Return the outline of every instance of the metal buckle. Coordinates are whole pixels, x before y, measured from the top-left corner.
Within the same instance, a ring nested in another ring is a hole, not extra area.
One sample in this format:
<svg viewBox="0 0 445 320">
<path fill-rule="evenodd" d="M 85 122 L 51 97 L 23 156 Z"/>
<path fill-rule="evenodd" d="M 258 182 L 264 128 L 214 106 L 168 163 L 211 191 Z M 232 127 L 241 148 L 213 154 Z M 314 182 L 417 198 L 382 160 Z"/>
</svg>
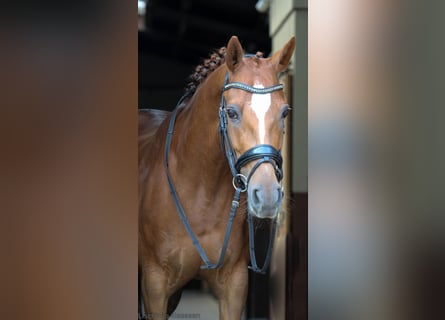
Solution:
<svg viewBox="0 0 445 320">
<path fill-rule="evenodd" d="M 241 174 L 237 174 L 237 175 L 233 177 L 232 182 L 234 188 L 236 189 L 240 189 L 241 192 L 245 192 L 247 189 L 247 177 Z"/>
</svg>

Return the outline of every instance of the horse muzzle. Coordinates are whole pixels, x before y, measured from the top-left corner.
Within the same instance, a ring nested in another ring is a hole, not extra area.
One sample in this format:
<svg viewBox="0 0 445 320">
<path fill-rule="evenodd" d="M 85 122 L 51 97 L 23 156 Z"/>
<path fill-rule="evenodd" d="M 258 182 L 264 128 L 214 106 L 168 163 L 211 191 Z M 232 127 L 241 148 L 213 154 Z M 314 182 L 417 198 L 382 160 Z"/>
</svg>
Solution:
<svg viewBox="0 0 445 320">
<path fill-rule="evenodd" d="M 253 215 L 259 218 L 275 218 L 281 206 L 283 192 L 280 183 L 282 176 L 282 160 L 281 153 L 276 149 L 269 145 L 258 145 L 248 150 L 240 156 L 235 165 L 236 171 L 249 171 L 246 179 L 248 198 L 248 206 L 249 214 Z M 252 168 L 247 169 L 248 166 Z"/>
<path fill-rule="evenodd" d="M 276 217 L 281 206 L 282 200 L 282 189 L 280 185 L 276 184 L 270 186 L 266 186 L 259 184 L 250 184 L 248 190 L 248 207 L 249 213 L 259 218 L 274 218 Z"/>
<path fill-rule="evenodd" d="M 258 218 L 274 218 L 276 217 L 281 206 L 283 195 L 282 187 L 277 179 L 273 165 L 270 163 L 264 163 L 258 167 L 250 177 L 247 189 L 248 210 L 250 214 Z"/>
</svg>

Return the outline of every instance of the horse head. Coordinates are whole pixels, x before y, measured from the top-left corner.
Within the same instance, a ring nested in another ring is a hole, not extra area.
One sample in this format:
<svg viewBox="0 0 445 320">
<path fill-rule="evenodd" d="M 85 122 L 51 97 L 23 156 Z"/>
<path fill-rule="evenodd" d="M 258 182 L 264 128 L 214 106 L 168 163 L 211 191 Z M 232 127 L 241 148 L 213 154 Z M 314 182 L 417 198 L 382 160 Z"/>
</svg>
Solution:
<svg viewBox="0 0 445 320">
<path fill-rule="evenodd" d="M 278 79 L 279 74 L 285 71 L 292 57 L 295 46 L 295 38 L 291 38 L 283 47 L 269 58 L 264 58 L 260 52 L 255 55 L 246 56 L 237 37 L 233 36 L 228 43 L 225 61 L 227 69 L 226 81 L 223 88 L 222 117 L 226 127 L 230 148 L 234 151 L 235 173 L 238 180 L 235 184 L 240 184 L 247 189 L 248 214 L 261 218 L 275 218 L 281 206 L 283 193 L 281 183 L 282 176 L 281 169 L 281 151 L 285 126 L 285 118 L 289 114 L 290 108 L 286 101 L 284 93 Z"/>
</svg>

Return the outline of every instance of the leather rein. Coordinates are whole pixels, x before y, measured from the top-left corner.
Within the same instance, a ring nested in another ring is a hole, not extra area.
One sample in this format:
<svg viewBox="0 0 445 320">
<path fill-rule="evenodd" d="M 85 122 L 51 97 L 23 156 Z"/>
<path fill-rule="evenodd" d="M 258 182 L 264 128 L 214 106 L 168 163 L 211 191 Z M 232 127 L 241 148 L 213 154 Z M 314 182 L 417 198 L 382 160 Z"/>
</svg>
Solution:
<svg viewBox="0 0 445 320">
<path fill-rule="evenodd" d="M 265 88 L 256 88 L 243 83 L 237 82 L 229 83 L 228 75 L 227 73 L 222 90 L 219 112 L 219 129 L 222 148 L 225 154 L 233 177 L 232 181 L 235 191 L 227 224 L 220 256 L 217 263 L 212 263 L 209 259 L 192 229 L 181 204 L 169 171 L 169 152 L 175 124 L 177 111 L 187 96 L 186 94 L 181 98 L 172 114 L 169 124 L 164 152 L 164 161 L 167 179 L 170 191 L 179 215 L 185 228 L 200 256 L 204 263 L 200 269 L 216 269 L 222 267 L 227 249 L 233 222 L 239 203 L 241 193 L 246 191 L 251 177 L 261 164 L 265 163 L 269 163 L 273 165 L 278 182 L 282 180 L 282 159 L 281 152 L 270 145 L 262 144 L 255 146 L 247 151 L 237 158 L 228 133 L 226 103 L 223 92 L 232 89 L 240 89 L 255 94 L 266 94 L 283 89 L 283 85 L 280 84 Z M 254 227 L 252 219 L 252 214 L 247 214 L 249 234 L 249 249 L 251 261 L 250 269 L 257 273 L 265 274 L 270 262 L 276 230 L 277 220 L 277 216 L 273 220 L 272 230 L 269 239 L 268 251 L 263 265 L 261 268 L 257 265 L 255 253 L 254 234 Z M 240 173 L 241 168 L 252 161 L 257 161 L 251 170 L 247 177 Z"/>
</svg>

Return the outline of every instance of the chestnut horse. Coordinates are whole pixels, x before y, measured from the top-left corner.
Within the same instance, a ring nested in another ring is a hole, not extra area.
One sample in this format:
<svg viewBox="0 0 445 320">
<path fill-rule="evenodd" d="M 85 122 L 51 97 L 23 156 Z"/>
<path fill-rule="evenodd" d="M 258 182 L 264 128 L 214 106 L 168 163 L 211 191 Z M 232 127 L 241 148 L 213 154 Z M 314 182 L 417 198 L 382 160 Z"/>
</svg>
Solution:
<svg viewBox="0 0 445 320">
<path fill-rule="evenodd" d="M 244 55 L 243 49 L 237 37 L 233 36 L 225 47 L 213 54 L 204 66 L 198 67 L 192 84 L 173 112 L 149 111 L 139 112 L 139 172 L 140 176 L 139 231 L 139 265 L 143 303 L 149 319 L 166 319 L 178 305 L 182 287 L 193 278 L 206 280 L 219 302 L 220 319 L 232 320 L 241 318 L 247 296 L 249 260 L 255 272 L 263 272 L 268 265 L 269 254 L 262 269 L 256 265 L 250 217 L 275 220 L 282 202 L 281 171 L 282 159 L 280 153 L 283 141 L 284 119 L 290 110 L 277 76 L 287 68 L 295 47 L 295 38 L 291 38 L 285 46 L 269 58 L 264 58 L 260 52 L 255 55 Z"/>
</svg>

